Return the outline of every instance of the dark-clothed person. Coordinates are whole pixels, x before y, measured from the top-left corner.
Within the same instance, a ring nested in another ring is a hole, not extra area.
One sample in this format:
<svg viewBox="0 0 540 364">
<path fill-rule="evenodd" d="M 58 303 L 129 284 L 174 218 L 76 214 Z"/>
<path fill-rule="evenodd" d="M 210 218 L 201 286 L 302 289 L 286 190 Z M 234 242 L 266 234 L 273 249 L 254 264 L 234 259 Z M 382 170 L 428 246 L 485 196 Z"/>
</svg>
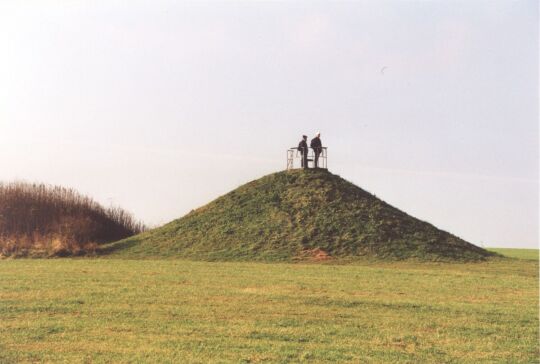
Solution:
<svg viewBox="0 0 540 364">
<path fill-rule="evenodd" d="M 304 169 L 308 168 L 308 153 L 307 136 L 303 134 L 303 139 L 299 142 L 298 149 L 300 152 L 302 157 L 301 160 L 301 165 Z"/>
<path fill-rule="evenodd" d="M 314 167 L 318 169 L 318 165 L 319 157 L 322 152 L 322 143 L 320 139 L 320 133 L 317 133 L 313 139 L 311 141 L 310 145 L 314 152 Z"/>
</svg>

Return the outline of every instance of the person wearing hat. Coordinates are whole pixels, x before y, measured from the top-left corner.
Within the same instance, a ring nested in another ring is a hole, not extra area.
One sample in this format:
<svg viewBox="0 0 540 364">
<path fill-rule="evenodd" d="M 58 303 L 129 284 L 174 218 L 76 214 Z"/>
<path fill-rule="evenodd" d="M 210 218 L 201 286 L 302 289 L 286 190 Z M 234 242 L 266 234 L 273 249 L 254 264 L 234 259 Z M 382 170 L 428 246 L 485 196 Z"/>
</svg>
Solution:
<svg viewBox="0 0 540 364">
<path fill-rule="evenodd" d="M 299 143 L 298 147 L 298 151 L 300 151 L 302 157 L 301 162 L 301 164 L 302 168 L 307 169 L 308 167 L 308 153 L 307 136 L 303 134 L 302 139 Z"/>
<path fill-rule="evenodd" d="M 311 140 L 310 145 L 311 147 L 314 151 L 314 167 L 318 169 L 318 163 L 319 157 L 322 152 L 322 143 L 320 139 L 320 132 L 317 132 L 314 138 Z"/>
</svg>

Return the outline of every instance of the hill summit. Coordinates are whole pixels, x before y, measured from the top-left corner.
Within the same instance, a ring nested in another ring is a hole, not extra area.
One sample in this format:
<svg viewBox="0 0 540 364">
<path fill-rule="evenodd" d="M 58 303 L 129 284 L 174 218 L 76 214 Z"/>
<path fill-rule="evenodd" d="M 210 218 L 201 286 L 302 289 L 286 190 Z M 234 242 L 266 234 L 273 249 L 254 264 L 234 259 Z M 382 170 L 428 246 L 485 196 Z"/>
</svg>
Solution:
<svg viewBox="0 0 540 364">
<path fill-rule="evenodd" d="M 248 183 L 179 219 L 160 227 L 112 244 L 105 248 L 105 252 L 126 257 L 180 257 L 209 260 L 248 260 L 271 261 L 318 260 L 342 258 L 368 257 L 386 259 L 415 259 L 435 261 L 444 260 L 482 260 L 493 254 L 439 229 L 428 223 L 417 219 L 395 208 L 360 188 L 336 175 L 321 169 L 309 169 L 278 172 Z"/>
</svg>

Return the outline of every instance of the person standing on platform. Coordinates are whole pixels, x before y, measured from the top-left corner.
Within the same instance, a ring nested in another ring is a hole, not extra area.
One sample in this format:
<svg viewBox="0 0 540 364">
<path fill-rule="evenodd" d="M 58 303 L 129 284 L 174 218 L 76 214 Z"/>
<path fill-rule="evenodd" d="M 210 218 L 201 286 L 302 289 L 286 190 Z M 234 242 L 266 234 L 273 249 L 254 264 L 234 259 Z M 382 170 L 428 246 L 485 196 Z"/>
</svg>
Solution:
<svg viewBox="0 0 540 364">
<path fill-rule="evenodd" d="M 298 150 L 300 151 L 302 159 L 301 160 L 301 164 L 302 168 L 307 169 L 308 167 L 308 153 L 307 136 L 303 135 L 302 139 L 300 142 L 298 146 Z"/>
<path fill-rule="evenodd" d="M 311 140 L 310 146 L 314 151 L 314 167 L 318 169 L 318 165 L 319 157 L 322 152 L 322 143 L 320 139 L 320 132 L 317 132 L 315 136 L 316 137 Z"/>
</svg>

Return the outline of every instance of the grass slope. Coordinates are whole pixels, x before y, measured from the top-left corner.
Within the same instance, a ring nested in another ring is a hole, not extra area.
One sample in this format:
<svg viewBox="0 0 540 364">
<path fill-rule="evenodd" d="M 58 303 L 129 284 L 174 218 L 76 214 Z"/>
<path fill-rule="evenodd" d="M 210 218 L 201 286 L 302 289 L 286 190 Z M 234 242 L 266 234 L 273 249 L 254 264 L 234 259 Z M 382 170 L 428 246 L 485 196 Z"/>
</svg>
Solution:
<svg viewBox="0 0 540 364">
<path fill-rule="evenodd" d="M 538 297 L 538 260 L 497 259 L 486 262 L 461 264 L 400 262 L 383 262 L 358 265 L 268 264 L 236 262 L 199 262 L 176 260 L 55 259 L 51 260 L 0 260 L 0 363 L 243 363 L 270 362 L 433 363 L 537 363 L 539 354 Z"/>
<path fill-rule="evenodd" d="M 183 217 L 164 226 L 108 246 L 106 251 L 114 255 L 132 258 L 155 257 L 184 257 L 211 260 L 242 260 L 287 261 L 297 259 L 324 258 L 326 254 L 334 258 L 367 257 L 402 259 L 412 258 L 424 260 L 479 260 L 494 254 L 466 242 L 425 222 L 419 220 L 391 206 L 351 183 L 324 170 L 296 170 L 272 174 L 244 185 Z"/>
</svg>

